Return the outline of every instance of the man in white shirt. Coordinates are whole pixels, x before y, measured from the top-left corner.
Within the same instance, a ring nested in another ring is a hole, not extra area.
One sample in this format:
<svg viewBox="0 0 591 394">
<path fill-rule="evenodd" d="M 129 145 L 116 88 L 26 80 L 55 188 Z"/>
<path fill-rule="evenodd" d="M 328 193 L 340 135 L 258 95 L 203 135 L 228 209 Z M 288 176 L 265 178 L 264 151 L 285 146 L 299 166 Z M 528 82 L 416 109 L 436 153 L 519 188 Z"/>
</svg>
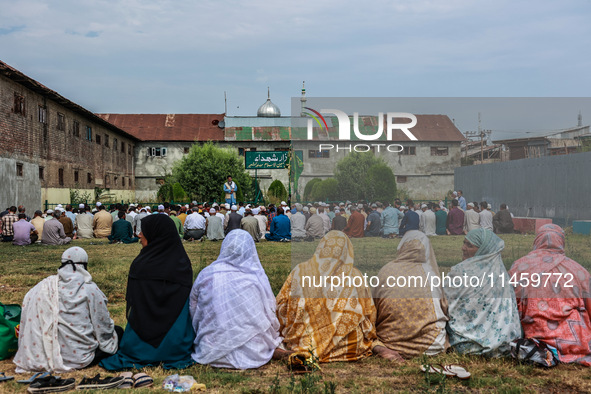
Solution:
<svg viewBox="0 0 591 394">
<path fill-rule="evenodd" d="M 485 201 L 484 201 L 480 203 L 481 209 L 480 214 L 479 212 L 480 220 L 480 227 L 493 231 L 493 216 L 491 212 L 487 209 L 489 204 Z"/>
<path fill-rule="evenodd" d="M 184 239 L 188 241 L 201 240 L 206 230 L 206 221 L 205 217 L 198 213 L 199 209 L 196 207 L 192 208 L 193 213 L 187 216 L 185 220 L 184 229 Z"/>
<path fill-rule="evenodd" d="M 480 214 L 474 209 L 475 207 L 474 203 L 468 203 L 464 218 L 464 233 L 466 234 L 470 231 L 474 229 L 480 228 Z"/>
</svg>

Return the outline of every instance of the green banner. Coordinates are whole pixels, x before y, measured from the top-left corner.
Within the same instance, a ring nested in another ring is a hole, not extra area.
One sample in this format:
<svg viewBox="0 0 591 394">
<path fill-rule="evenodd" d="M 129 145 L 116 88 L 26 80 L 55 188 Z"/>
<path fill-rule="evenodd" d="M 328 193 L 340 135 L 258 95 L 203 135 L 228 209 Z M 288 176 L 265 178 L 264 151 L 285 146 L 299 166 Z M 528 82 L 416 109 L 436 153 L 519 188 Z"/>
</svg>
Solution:
<svg viewBox="0 0 591 394">
<path fill-rule="evenodd" d="M 289 151 L 245 151 L 245 169 L 284 169 L 289 159 Z"/>
</svg>

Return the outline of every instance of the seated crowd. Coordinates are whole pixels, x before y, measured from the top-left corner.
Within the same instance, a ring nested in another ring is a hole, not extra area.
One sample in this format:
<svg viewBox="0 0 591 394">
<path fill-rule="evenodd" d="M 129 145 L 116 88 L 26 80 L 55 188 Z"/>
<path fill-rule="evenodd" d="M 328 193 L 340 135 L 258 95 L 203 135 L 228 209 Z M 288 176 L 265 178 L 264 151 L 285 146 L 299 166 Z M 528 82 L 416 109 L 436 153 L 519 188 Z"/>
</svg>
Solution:
<svg viewBox="0 0 591 394">
<path fill-rule="evenodd" d="M 558 225 L 545 225 L 538 230 L 532 252 L 515 262 L 508 274 L 501 257 L 505 242 L 486 227 L 473 229 L 466 234 L 462 248 L 463 261 L 452 267 L 447 275 L 453 280 L 430 286 L 370 286 L 356 279 L 363 275 L 356 267 L 353 245 L 345 232 L 333 229 L 324 234 L 317 229 L 320 240 L 314 254 L 292 270 L 275 298 L 254 244 L 262 229 L 252 212 L 223 226 L 215 208 L 209 208 L 209 219 L 214 223 L 213 238 L 223 240 L 218 258 L 200 272 L 194 282 L 190 258 L 185 251 L 180 232 L 203 207 L 184 218 L 185 226 L 179 226 L 175 215 L 143 215 L 138 239 L 143 248 L 130 266 L 126 298 L 127 328 L 115 327 L 107 309 L 107 298 L 91 279 L 92 262 L 81 247 L 71 247 L 63 253 L 57 274 L 43 280 L 26 294 L 23 304 L 18 351 L 14 359 L 18 372 L 29 371 L 65 372 L 97 364 L 110 371 L 161 365 L 165 369 L 184 368 L 196 362 L 222 368 L 245 369 L 258 368 L 271 360 L 285 358 L 295 352 L 312 353 L 318 362 L 353 361 L 376 355 L 396 361 L 453 350 L 459 353 L 492 357 L 508 356 L 512 341 L 525 336 L 535 338 L 555 348 L 560 361 L 591 365 L 591 324 L 588 300 L 590 276 L 584 268 L 564 255 L 565 234 Z M 426 234 L 418 229 L 408 229 L 400 242 L 395 260 L 384 265 L 377 276 L 380 283 L 388 283 L 388 278 L 405 276 L 426 279 L 440 274 L 435 253 Z M 513 288 L 509 274 L 571 272 L 573 288 L 516 283 Z M 278 208 L 270 223 L 280 238 L 285 215 L 283 208 Z M 480 286 L 456 285 L 453 278 L 466 276 L 484 278 Z M 327 277 L 350 278 L 336 287 L 311 285 Z M 306 212 L 312 221 L 319 209 L 313 207 Z M 126 223 L 118 232 L 131 239 Z M 321 217 L 312 222 L 313 227 L 325 226 Z M 378 218 L 369 211 L 368 228 Z M 292 219 L 305 213 L 296 206 Z M 118 212 L 118 221 L 126 220 L 126 214 Z M 230 207 L 230 214 L 239 215 L 237 207 Z M 361 213 L 352 205 L 351 217 Z"/>
</svg>

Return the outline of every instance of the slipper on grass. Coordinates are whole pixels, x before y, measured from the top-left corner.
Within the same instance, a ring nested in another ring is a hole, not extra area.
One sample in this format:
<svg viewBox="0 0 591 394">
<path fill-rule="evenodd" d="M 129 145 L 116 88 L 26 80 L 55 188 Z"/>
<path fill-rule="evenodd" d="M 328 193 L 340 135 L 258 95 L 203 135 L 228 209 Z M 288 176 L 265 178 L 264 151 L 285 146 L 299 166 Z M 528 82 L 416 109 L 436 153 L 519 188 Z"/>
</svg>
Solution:
<svg viewBox="0 0 591 394">
<path fill-rule="evenodd" d="M 58 378 L 54 376 L 49 376 L 41 379 L 38 379 L 29 386 L 27 392 L 35 394 L 48 393 L 67 391 L 71 390 L 75 388 L 75 379 L 72 378 L 68 379 L 64 379 Z"/>
<path fill-rule="evenodd" d="M 459 365 L 455 364 L 447 365 L 443 366 L 439 364 L 435 366 L 431 365 L 422 365 L 420 369 L 424 372 L 441 374 L 452 377 L 456 377 L 462 380 L 470 378 L 471 374 L 463 367 Z"/>
<path fill-rule="evenodd" d="M 0 382 L 7 381 L 14 379 L 14 377 L 12 376 L 6 376 L 4 372 L 0 372 Z"/>
<path fill-rule="evenodd" d="M 134 383 L 133 388 L 138 388 L 149 387 L 153 385 L 153 379 L 148 375 L 144 373 L 140 373 L 133 375 L 133 377 Z"/>
<path fill-rule="evenodd" d="M 132 375 L 133 376 L 132 372 L 122 372 L 119 376 L 124 378 L 123 383 L 121 383 L 118 387 L 118 389 L 128 389 L 133 388 L 134 382 Z"/>
<path fill-rule="evenodd" d="M 38 372 L 36 373 L 28 379 L 24 380 L 18 380 L 17 383 L 27 384 L 31 384 L 32 383 L 37 379 L 41 379 L 46 377 L 50 375 L 50 373 L 48 372 Z"/>
</svg>

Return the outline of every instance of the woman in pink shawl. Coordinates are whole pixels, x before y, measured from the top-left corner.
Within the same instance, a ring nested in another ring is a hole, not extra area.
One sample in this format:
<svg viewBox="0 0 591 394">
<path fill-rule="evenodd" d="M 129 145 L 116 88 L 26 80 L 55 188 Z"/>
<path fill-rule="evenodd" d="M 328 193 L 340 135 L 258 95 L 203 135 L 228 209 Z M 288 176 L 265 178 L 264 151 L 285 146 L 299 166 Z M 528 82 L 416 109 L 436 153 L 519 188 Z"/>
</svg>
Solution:
<svg viewBox="0 0 591 394">
<path fill-rule="evenodd" d="M 553 224 L 548 224 L 539 228 L 534 243 L 533 251 L 515 262 L 509 272 L 512 280 L 519 283 L 515 289 L 520 317 L 524 332 L 524 337 L 537 339 L 556 348 L 561 362 L 568 363 L 576 362 L 591 367 L 591 323 L 590 319 L 591 303 L 590 285 L 591 275 L 578 263 L 566 257 L 564 252 L 565 234 L 561 227 Z"/>
</svg>

